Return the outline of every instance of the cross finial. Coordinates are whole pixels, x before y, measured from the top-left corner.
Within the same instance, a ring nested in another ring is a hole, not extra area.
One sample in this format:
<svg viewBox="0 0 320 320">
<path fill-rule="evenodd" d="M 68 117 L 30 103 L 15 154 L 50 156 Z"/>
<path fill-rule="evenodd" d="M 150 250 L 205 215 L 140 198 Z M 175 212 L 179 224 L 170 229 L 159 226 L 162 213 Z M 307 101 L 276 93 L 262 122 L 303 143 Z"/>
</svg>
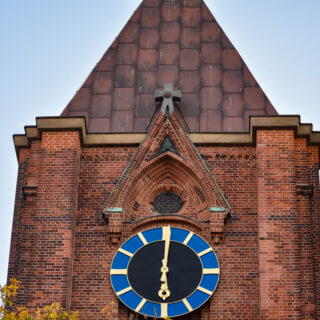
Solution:
<svg viewBox="0 0 320 320">
<path fill-rule="evenodd" d="M 168 107 L 170 115 L 174 110 L 173 101 L 173 100 L 178 101 L 180 101 L 181 97 L 181 90 L 174 90 L 174 85 L 171 83 L 165 83 L 164 86 L 163 90 L 157 90 L 155 93 L 155 97 L 156 101 L 159 100 L 163 99 L 162 102 L 161 109 L 160 111 L 165 114 Z"/>
</svg>

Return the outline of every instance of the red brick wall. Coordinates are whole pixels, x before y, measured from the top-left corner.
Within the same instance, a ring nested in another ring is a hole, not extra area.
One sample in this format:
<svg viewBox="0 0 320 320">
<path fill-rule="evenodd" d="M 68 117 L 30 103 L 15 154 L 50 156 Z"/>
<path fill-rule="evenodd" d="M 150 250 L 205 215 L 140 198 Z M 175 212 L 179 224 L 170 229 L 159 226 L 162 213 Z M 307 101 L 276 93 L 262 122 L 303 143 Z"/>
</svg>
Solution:
<svg viewBox="0 0 320 320">
<path fill-rule="evenodd" d="M 9 273 L 9 277 L 15 277 L 22 281 L 24 286 L 19 301 L 30 306 L 39 306 L 55 301 L 61 302 L 63 307 L 68 308 L 70 303 L 71 291 L 71 277 L 73 256 L 73 234 L 76 211 L 78 176 L 79 171 L 80 147 L 79 134 L 75 132 L 43 132 L 41 143 L 33 142 L 30 152 L 24 151 L 20 154 L 19 165 L 25 173 L 17 187 L 29 187 L 33 185 L 37 185 L 37 194 L 24 197 L 18 189 L 17 207 L 15 215 L 15 225 L 14 229 L 18 234 L 19 242 L 11 252 Z"/>
<path fill-rule="evenodd" d="M 72 288 L 73 292 L 71 309 L 80 311 L 84 319 L 103 319 L 101 311 L 104 306 L 114 306 L 112 316 L 118 320 L 118 301 L 110 285 L 109 267 L 112 259 L 118 247 L 110 245 L 107 235 L 107 227 L 101 217 L 102 209 L 104 203 L 128 164 L 132 156 L 136 150 L 136 147 L 125 148 L 119 147 L 110 147 L 108 148 L 86 148 L 82 150 L 79 184 L 78 207 L 76 223 L 76 232 Z"/>
<path fill-rule="evenodd" d="M 258 198 L 259 257 L 261 313 L 263 319 L 301 319 L 301 281 L 299 273 L 299 256 L 298 217 L 296 193 L 295 154 L 294 131 L 268 131 L 258 130 L 257 135 L 257 171 L 258 179 L 257 184 Z"/>
<path fill-rule="evenodd" d="M 214 294 L 210 306 L 210 319 L 259 319 L 259 289 L 257 225 L 257 203 L 256 180 L 256 152 L 254 147 L 228 147 L 202 146 L 198 148 L 210 170 L 213 174 L 228 200 L 233 212 L 233 216 L 226 225 L 222 243 L 213 247 L 218 257 L 221 269 L 221 274 L 218 288 Z"/>
<path fill-rule="evenodd" d="M 33 159 L 39 159 L 40 152 L 40 141 L 34 141 L 29 149 L 24 149 L 20 150 L 18 175 L 16 191 L 16 197 L 14 214 L 11 241 L 10 256 L 9 263 L 8 278 L 14 278 L 18 279 L 23 283 L 19 291 L 20 293 L 16 303 L 25 305 L 29 302 L 28 297 L 29 290 L 28 289 L 31 280 L 30 273 L 30 261 L 32 246 L 31 239 L 32 241 L 33 223 L 33 215 L 36 202 L 34 196 L 24 196 L 23 187 L 27 185 L 30 180 L 29 177 L 35 178 L 38 171 L 38 161 L 33 161 Z"/>
<path fill-rule="evenodd" d="M 319 317 L 319 254 L 320 250 L 319 227 L 319 183 L 318 148 L 306 145 L 305 139 L 295 139 L 293 131 L 259 131 L 257 133 L 257 146 L 227 146 L 201 145 L 198 149 L 233 209 L 233 217 L 226 223 L 221 244 L 214 244 L 211 239 L 209 223 L 190 223 L 186 220 L 170 219 L 170 224 L 186 228 L 201 234 L 214 247 L 220 263 L 221 273 L 219 285 L 210 302 L 200 310 L 181 319 L 312 319 Z M 121 241 L 116 245 L 111 245 L 107 232 L 107 226 L 101 217 L 102 207 L 136 151 L 137 146 L 84 148 L 80 149 L 78 132 L 44 132 L 41 141 L 34 141 L 29 149 L 22 149 L 20 153 L 17 192 L 9 270 L 9 276 L 19 278 L 24 284 L 18 302 L 32 306 L 59 301 L 66 307 L 80 311 L 81 319 L 104 319 L 101 310 L 106 304 L 112 308 L 110 318 L 128 320 L 128 310 L 118 302 L 110 286 L 109 271 L 111 261 L 118 247 L 134 232 L 165 223 L 165 217 L 154 222 L 150 219 L 134 228 L 128 223 L 123 224 Z M 133 218 L 145 217 L 150 207 L 149 201 L 155 194 L 146 194 L 145 202 L 139 198 L 142 210 Z M 187 199 L 183 210 L 192 217 L 197 217 L 197 210 L 192 201 Z M 37 195 L 23 195 L 22 186 L 38 185 Z"/>
<path fill-rule="evenodd" d="M 305 139 L 296 139 L 295 144 L 295 158 L 297 203 L 299 230 L 299 265 L 301 281 L 301 314 L 304 319 L 315 319 L 316 315 L 316 303 L 315 299 L 316 285 L 316 269 L 318 265 L 315 258 L 317 254 L 316 244 L 312 236 L 315 225 L 313 220 L 315 212 L 313 212 L 312 204 L 314 197 L 318 192 L 313 188 L 318 184 L 317 179 L 313 179 L 314 172 L 318 172 L 318 151 L 316 147 L 307 147 Z"/>
</svg>

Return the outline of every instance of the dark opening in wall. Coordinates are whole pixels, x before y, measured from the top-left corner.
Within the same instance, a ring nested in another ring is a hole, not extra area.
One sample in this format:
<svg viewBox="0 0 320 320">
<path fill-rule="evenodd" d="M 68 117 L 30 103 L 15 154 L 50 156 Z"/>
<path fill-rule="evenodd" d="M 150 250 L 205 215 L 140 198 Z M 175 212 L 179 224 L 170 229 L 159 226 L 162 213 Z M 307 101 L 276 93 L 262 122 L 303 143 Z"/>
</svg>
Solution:
<svg viewBox="0 0 320 320">
<path fill-rule="evenodd" d="M 172 192 L 163 192 L 159 194 L 154 198 L 154 208 L 158 213 L 163 214 L 170 214 L 177 213 L 182 207 L 182 200 L 180 196 Z"/>
</svg>

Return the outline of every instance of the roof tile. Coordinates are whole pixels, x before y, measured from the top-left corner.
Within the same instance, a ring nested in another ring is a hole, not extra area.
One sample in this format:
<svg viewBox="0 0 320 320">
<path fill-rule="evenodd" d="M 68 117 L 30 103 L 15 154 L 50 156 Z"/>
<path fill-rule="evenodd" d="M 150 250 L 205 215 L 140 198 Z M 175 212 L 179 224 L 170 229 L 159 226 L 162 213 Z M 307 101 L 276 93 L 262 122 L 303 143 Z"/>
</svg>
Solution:
<svg viewBox="0 0 320 320">
<path fill-rule="evenodd" d="M 219 43 L 203 43 L 201 49 L 201 53 L 202 63 L 217 64 L 215 63 L 219 64 L 221 61 L 221 44 Z"/>
<path fill-rule="evenodd" d="M 201 108 L 202 110 L 213 109 L 221 109 L 222 100 L 222 96 L 223 96 L 221 87 L 204 87 L 201 89 L 200 98 L 200 102 Z"/>
<path fill-rule="evenodd" d="M 112 119 L 111 130 L 114 132 L 132 132 L 134 128 L 134 120 L 133 111 L 113 111 L 112 114 Z"/>
<path fill-rule="evenodd" d="M 142 7 L 141 18 L 141 26 L 144 27 L 158 27 L 160 23 L 160 13 L 159 8 L 154 8 L 144 7 L 143 9 Z"/>
<path fill-rule="evenodd" d="M 180 24 L 177 22 L 164 22 L 161 24 L 160 31 L 160 40 L 163 42 L 176 42 L 179 40 L 180 36 L 180 30 L 181 32 Z"/>
<path fill-rule="evenodd" d="M 135 116 L 141 118 L 151 118 L 155 110 L 154 99 L 154 95 L 152 94 L 139 94 L 137 97 L 137 105 L 135 109 Z"/>
<path fill-rule="evenodd" d="M 172 83 L 176 84 L 178 82 L 179 76 L 179 70 L 177 66 L 175 65 L 161 65 L 159 66 L 158 79 L 158 87 L 164 87 L 162 86 L 166 83 Z"/>
<path fill-rule="evenodd" d="M 140 31 L 140 35 L 139 40 L 140 48 L 147 48 L 145 49 L 157 48 L 159 44 L 160 34 L 159 29 L 157 28 L 141 28 Z"/>
<path fill-rule="evenodd" d="M 160 46 L 159 58 L 160 64 L 178 64 L 180 51 L 179 46 L 177 43 L 161 43 Z"/>
<path fill-rule="evenodd" d="M 155 91 L 157 87 L 157 72 L 155 71 L 138 71 L 137 84 L 137 89 L 138 93 L 150 93 L 154 94 Z"/>
<path fill-rule="evenodd" d="M 203 0 L 183 0 L 183 6 L 187 6 L 196 7 L 201 5 L 202 1 Z"/>
<path fill-rule="evenodd" d="M 163 2 L 161 13 L 163 21 L 178 21 L 179 18 L 180 20 L 181 14 L 181 3 L 179 2 Z"/>
<path fill-rule="evenodd" d="M 195 116 L 197 117 L 184 117 L 185 120 L 190 131 L 196 132 L 199 131 L 200 126 L 199 121 L 199 116 Z"/>
<path fill-rule="evenodd" d="M 222 77 L 221 65 L 217 64 L 205 64 L 201 66 L 200 74 L 202 87 L 203 86 L 220 86 Z"/>
<path fill-rule="evenodd" d="M 143 7 L 159 7 L 161 3 L 161 0 L 144 0 L 143 3 Z"/>
<path fill-rule="evenodd" d="M 222 67 L 226 70 L 237 70 L 242 69 L 243 65 L 242 64 L 242 60 L 240 56 L 236 50 L 228 48 L 229 49 L 226 49 L 222 50 Z"/>
<path fill-rule="evenodd" d="M 260 110 L 265 109 L 265 100 L 263 92 L 257 87 L 246 87 L 244 90 L 244 100 L 246 109 L 253 109 L 257 110 L 258 109 Z"/>
<path fill-rule="evenodd" d="M 102 58 L 97 65 L 95 70 L 98 71 L 112 71 L 114 67 L 115 61 L 115 50 L 108 50 Z"/>
<path fill-rule="evenodd" d="M 136 73 L 135 66 L 133 65 L 118 65 L 116 66 L 115 79 L 115 87 L 133 87 L 135 82 L 135 77 Z"/>
<path fill-rule="evenodd" d="M 156 68 L 158 64 L 158 50 L 154 49 L 141 49 L 139 50 L 138 59 L 138 70 L 151 70 L 156 69 Z"/>
<path fill-rule="evenodd" d="M 110 117 L 111 115 L 111 104 L 112 96 L 110 95 L 93 95 L 92 98 L 90 116 L 93 117 Z"/>
<path fill-rule="evenodd" d="M 200 54 L 199 50 L 195 49 L 182 49 L 180 53 L 180 70 L 198 70 L 200 65 Z"/>
<path fill-rule="evenodd" d="M 241 93 L 243 90 L 243 75 L 242 71 L 224 71 L 222 77 L 222 87 L 225 93 Z"/>
<path fill-rule="evenodd" d="M 135 99 L 134 90 L 133 88 L 116 88 L 114 91 L 113 98 L 113 102 L 112 109 L 115 110 L 133 110 L 134 104 Z"/>
<path fill-rule="evenodd" d="M 246 86 L 257 86 L 257 83 L 247 66 L 244 66 L 243 72 L 244 84 Z"/>
<path fill-rule="evenodd" d="M 223 125 L 222 130 L 226 132 L 243 132 L 245 127 L 244 125 L 244 121 L 243 117 L 224 117 L 223 120 Z"/>
<path fill-rule="evenodd" d="M 180 71 L 179 84 L 180 87 L 183 92 L 188 93 L 198 93 L 200 88 L 200 82 L 199 71 Z"/>
<path fill-rule="evenodd" d="M 212 14 L 205 3 L 203 2 L 202 1 L 201 12 L 202 21 L 211 21 L 209 22 L 215 21 L 215 20 Z"/>
<path fill-rule="evenodd" d="M 201 11 L 200 7 L 184 7 L 182 10 L 182 26 L 185 27 L 199 27 L 201 23 Z"/>
<path fill-rule="evenodd" d="M 201 33 L 202 41 L 205 42 L 220 42 L 221 32 L 219 25 L 215 22 L 203 22 L 201 25 Z"/>
<path fill-rule="evenodd" d="M 113 88 L 113 76 L 112 72 L 96 72 L 95 74 L 94 72 L 93 89 L 93 93 L 100 94 L 104 94 L 111 93 L 111 92 Z"/>
<path fill-rule="evenodd" d="M 151 119 L 149 118 L 151 117 L 144 118 L 140 118 L 136 117 L 134 121 L 134 131 L 138 132 L 142 132 L 146 131 Z"/>
<path fill-rule="evenodd" d="M 127 44 L 119 44 L 118 47 L 117 54 L 117 58 L 116 60 L 117 64 L 133 64 L 136 62 L 137 56 L 138 48 L 137 44 L 125 43 Z"/>
<path fill-rule="evenodd" d="M 200 48 L 201 38 L 200 34 L 201 36 L 200 28 L 182 28 L 181 35 L 181 47 L 184 48 Z"/>
<path fill-rule="evenodd" d="M 187 125 L 191 131 L 207 131 L 211 132 L 226 131 L 244 131 L 248 129 L 249 115 L 273 115 L 277 113 L 242 60 L 239 54 L 212 15 L 203 0 L 143 0 L 139 8 L 135 11 L 127 24 L 96 66 L 93 71 L 62 113 L 63 116 L 85 116 L 89 132 L 144 132 L 155 117 L 156 104 L 154 100 L 154 93 L 157 88 L 162 88 L 165 83 L 174 83 L 176 89 L 180 89 L 182 93 L 181 102 L 177 104 Z"/>
<path fill-rule="evenodd" d="M 219 110 L 204 110 L 201 112 L 200 119 L 200 131 L 207 132 L 221 132 L 222 130 L 222 118 L 221 111 Z"/>
<path fill-rule="evenodd" d="M 127 26 L 129 27 L 123 29 L 119 36 L 119 42 L 135 42 L 138 40 L 139 32 L 139 23 L 135 23 L 129 22 Z"/>
<path fill-rule="evenodd" d="M 110 118 L 102 117 L 104 118 L 90 118 L 89 125 L 89 131 L 94 132 L 106 132 L 110 131 L 111 127 L 111 122 Z"/>
<path fill-rule="evenodd" d="M 229 94 L 224 94 L 223 99 L 222 111 L 224 116 L 231 117 L 238 117 L 243 116 L 244 110 L 244 105 L 243 98 L 242 94 L 238 93 L 231 93 Z"/>
<path fill-rule="evenodd" d="M 89 110 L 91 101 L 91 89 L 89 88 L 80 88 L 80 89 L 73 98 L 69 104 L 69 109 L 71 112 L 74 111 L 84 111 L 84 112 Z"/>
<path fill-rule="evenodd" d="M 197 93 L 193 93 L 195 94 L 184 94 L 182 98 L 181 109 L 180 107 L 181 112 L 184 117 L 198 117 L 200 113 L 199 98 L 199 94 Z"/>
</svg>

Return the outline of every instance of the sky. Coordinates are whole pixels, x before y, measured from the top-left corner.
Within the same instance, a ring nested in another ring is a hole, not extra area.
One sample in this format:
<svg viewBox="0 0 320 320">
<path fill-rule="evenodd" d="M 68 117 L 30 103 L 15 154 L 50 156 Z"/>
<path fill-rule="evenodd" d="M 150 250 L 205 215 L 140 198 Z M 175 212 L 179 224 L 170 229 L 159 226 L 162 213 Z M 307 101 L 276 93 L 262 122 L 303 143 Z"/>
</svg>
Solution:
<svg viewBox="0 0 320 320">
<path fill-rule="evenodd" d="M 55 116 L 59 115 L 123 27 L 139 4 L 141 0 L 53 0 L 0 0 L 0 109 L 2 116 L 0 128 L 0 182 L 0 199 L 1 203 L 0 220 L 0 285 L 6 282 L 11 230 L 17 173 L 17 162 L 12 135 L 24 132 L 24 125 L 34 125 L 36 116 Z M 206 0 L 207 5 L 244 60 L 264 91 L 280 114 L 300 115 L 303 123 L 313 123 L 315 130 L 320 130 L 320 108 L 319 89 L 320 61 L 320 0 Z"/>
</svg>

